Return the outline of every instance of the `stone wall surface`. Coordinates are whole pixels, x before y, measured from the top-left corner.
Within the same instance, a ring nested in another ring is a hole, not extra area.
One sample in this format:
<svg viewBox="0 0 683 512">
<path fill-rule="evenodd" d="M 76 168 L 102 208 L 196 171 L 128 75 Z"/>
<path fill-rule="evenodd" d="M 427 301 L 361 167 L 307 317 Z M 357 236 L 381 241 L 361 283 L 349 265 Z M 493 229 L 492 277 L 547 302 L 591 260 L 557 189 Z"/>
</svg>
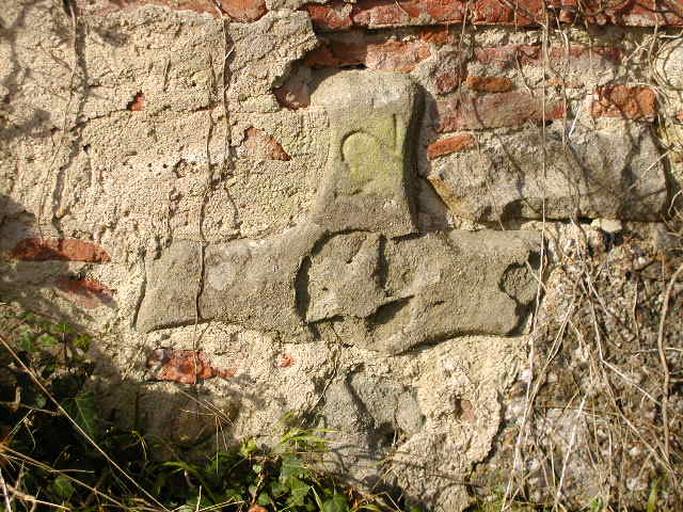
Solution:
<svg viewBox="0 0 683 512">
<path fill-rule="evenodd" d="M 112 418 L 195 448 L 212 442 L 215 427 L 183 399 L 182 387 L 193 386 L 228 418 L 227 437 L 274 439 L 280 431 L 279 418 L 288 412 L 335 430 L 333 463 L 355 481 L 401 487 L 408 497 L 440 510 L 463 510 L 470 501 L 466 475 L 488 457 L 503 417 L 502 397 L 522 369 L 545 267 L 555 256 L 545 239 L 545 225 L 583 224 L 660 223 L 679 201 L 683 174 L 683 8 L 681 0 L 639 0 L 623 2 L 460 0 L 367 0 L 305 3 L 299 0 L 9 0 L 0 13 L 0 293 L 31 308 L 56 308 L 73 322 L 101 333 L 99 374 Z M 168 408 L 152 402 L 158 390 L 169 392 Z"/>
</svg>

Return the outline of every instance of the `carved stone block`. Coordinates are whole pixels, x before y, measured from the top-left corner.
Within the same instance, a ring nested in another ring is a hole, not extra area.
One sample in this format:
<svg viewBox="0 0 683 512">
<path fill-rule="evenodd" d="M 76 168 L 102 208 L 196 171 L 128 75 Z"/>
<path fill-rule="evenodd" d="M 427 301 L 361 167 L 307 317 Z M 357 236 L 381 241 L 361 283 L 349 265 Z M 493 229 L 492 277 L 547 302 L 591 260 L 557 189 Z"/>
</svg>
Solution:
<svg viewBox="0 0 683 512">
<path fill-rule="evenodd" d="M 397 74 L 348 71 L 336 74 L 321 83 L 311 97 L 312 105 L 322 107 L 328 112 L 330 126 L 330 144 L 327 175 L 317 198 L 313 220 L 330 231 L 365 230 L 380 232 L 393 237 L 415 232 L 410 197 L 412 174 L 410 147 L 413 118 L 418 97 L 416 87 L 409 77 Z"/>
</svg>

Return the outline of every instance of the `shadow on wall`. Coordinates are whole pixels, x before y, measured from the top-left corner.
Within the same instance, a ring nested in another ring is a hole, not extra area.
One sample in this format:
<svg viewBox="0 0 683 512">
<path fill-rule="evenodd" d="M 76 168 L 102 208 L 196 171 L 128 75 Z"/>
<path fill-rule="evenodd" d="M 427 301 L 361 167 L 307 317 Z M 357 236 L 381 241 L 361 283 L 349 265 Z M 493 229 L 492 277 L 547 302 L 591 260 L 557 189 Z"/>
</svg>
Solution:
<svg viewBox="0 0 683 512">
<path fill-rule="evenodd" d="M 112 318 L 115 306 L 114 291 L 93 277 L 93 272 L 97 266 L 110 262 L 110 255 L 97 244 L 83 240 L 41 235 L 34 215 L 7 196 L 0 196 L 0 267 L 2 271 L 0 278 L 0 293 L 4 300 L 15 300 L 28 309 L 54 316 L 57 312 L 79 327 L 84 328 L 90 325 L 95 311 L 100 317 L 105 310 L 105 317 Z"/>
<path fill-rule="evenodd" d="M 164 457 L 177 450 L 199 453 L 212 448 L 211 443 L 219 439 L 225 445 L 235 444 L 230 434 L 229 424 L 238 413 L 240 401 L 250 400 L 258 405 L 259 397 L 258 389 L 249 393 L 238 392 L 245 377 L 232 375 L 230 371 L 214 368 L 203 351 L 173 350 L 165 347 L 141 348 L 127 375 L 123 375 L 103 346 L 104 340 L 93 329 L 93 317 L 112 317 L 115 313 L 114 291 L 88 276 L 94 266 L 106 264 L 111 260 L 105 250 L 94 243 L 75 239 L 44 238 L 35 235 L 34 228 L 35 217 L 10 198 L 0 195 L 0 239 L 2 243 L 0 262 L 0 300 L 2 308 L 11 308 L 10 303 L 18 304 L 23 311 L 35 312 L 57 323 L 91 333 L 94 339 L 88 355 L 95 362 L 96 368 L 92 385 L 96 391 L 99 405 L 107 415 L 106 419 L 123 428 L 146 432 L 160 441 L 167 451 L 156 455 Z M 232 388 L 223 390 L 219 399 L 200 384 L 211 378 L 221 378 L 232 381 Z M 5 337 L 12 337 L 20 321 L 13 326 L 4 316 L 0 331 Z"/>
<path fill-rule="evenodd" d="M 39 106 L 34 106 L 26 97 L 27 93 L 24 89 L 24 82 L 31 83 L 32 63 L 22 63 L 18 50 L 22 42 L 18 37 L 27 31 L 27 21 L 35 8 L 45 9 L 44 3 L 37 1 L 20 2 L 20 8 L 10 12 L 15 15 L 10 24 L 0 27 L 0 34 L 5 40 L 3 45 L 10 51 L 5 75 L 0 78 L 0 84 L 6 93 L 0 107 L 9 121 L 0 132 L 0 144 L 11 144 L 16 138 L 32 137 L 38 139 L 51 139 L 56 148 L 50 167 L 41 178 L 43 185 L 39 209 L 40 219 L 48 219 L 60 237 L 64 236 L 60 220 L 61 212 L 67 210 L 70 205 L 63 204 L 66 193 L 67 174 L 81 151 L 86 149 L 83 145 L 83 131 L 86 125 L 82 120 L 85 105 L 92 95 L 88 68 L 85 56 L 86 26 L 79 18 L 75 3 L 69 0 L 57 3 L 49 8 L 59 10 L 60 14 L 45 20 L 57 41 L 56 46 L 68 46 L 70 55 L 66 61 L 57 60 L 58 64 L 49 79 L 58 85 L 57 92 L 36 99 Z M 115 44 L 110 35 L 108 42 Z"/>
</svg>

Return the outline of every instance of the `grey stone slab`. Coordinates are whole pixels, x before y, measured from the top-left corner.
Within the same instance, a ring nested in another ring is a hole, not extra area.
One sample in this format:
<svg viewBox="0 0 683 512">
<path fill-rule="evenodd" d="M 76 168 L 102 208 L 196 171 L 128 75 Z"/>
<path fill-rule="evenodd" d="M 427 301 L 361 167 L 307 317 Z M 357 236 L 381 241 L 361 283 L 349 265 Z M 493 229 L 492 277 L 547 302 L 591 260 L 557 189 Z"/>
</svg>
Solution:
<svg viewBox="0 0 683 512">
<path fill-rule="evenodd" d="M 455 215 L 480 222 L 514 219 L 551 219 L 567 219 L 581 217 L 632 220 L 655 220 L 666 204 L 667 192 L 664 164 L 649 127 L 616 122 L 614 127 L 591 131 L 578 129 L 564 143 L 558 133 L 548 132 L 545 142 L 537 131 L 526 131 L 497 140 L 482 145 L 482 151 L 465 151 L 434 160 L 429 177 L 430 182 Z"/>
<path fill-rule="evenodd" d="M 201 243 L 189 241 L 176 241 L 157 258 L 146 262 L 146 280 L 143 299 L 139 308 L 136 321 L 137 328 L 143 331 L 149 331 L 160 328 L 187 324 L 196 320 L 196 301 L 201 287 Z"/>
</svg>

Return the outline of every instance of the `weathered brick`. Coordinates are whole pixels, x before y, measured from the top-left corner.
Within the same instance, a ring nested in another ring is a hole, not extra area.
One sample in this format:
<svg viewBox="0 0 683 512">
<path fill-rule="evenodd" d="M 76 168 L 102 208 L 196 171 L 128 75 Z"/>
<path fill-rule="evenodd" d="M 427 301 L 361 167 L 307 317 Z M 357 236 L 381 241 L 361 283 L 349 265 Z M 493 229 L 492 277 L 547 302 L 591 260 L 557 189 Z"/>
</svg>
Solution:
<svg viewBox="0 0 683 512">
<path fill-rule="evenodd" d="M 145 98 L 143 92 L 138 92 L 127 106 L 128 110 L 136 112 L 136 111 L 140 111 L 144 110 L 145 106 Z"/>
<path fill-rule="evenodd" d="M 337 2 L 331 2 L 324 5 L 315 3 L 311 4 L 307 4 L 303 7 L 309 14 L 313 24 L 316 28 L 328 30 L 339 30 L 349 28 L 353 26 L 353 21 L 351 17 L 351 13 L 353 5 L 349 3 Z"/>
<path fill-rule="evenodd" d="M 453 32 L 448 26 L 428 26 L 430 27 L 425 27 L 420 30 L 420 38 L 424 41 L 439 46 L 447 44 L 451 44 L 456 41 L 458 36 L 454 36 Z"/>
<path fill-rule="evenodd" d="M 488 66 L 492 66 L 498 71 L 516 68 L 520 66 L 543 66 L 544 58 L 541 45 L 505 45 L 497 47 L 476 48 L 474 52 L 475 60 L 480 63 Z M 547 52 L 548 63 L 554 66 L 565 63 L 575 63 L 579 65 L 587 65 L 596 60 L 599 65 L 601 62 L 619 64 L 622 58 L 622 51 L 615 47 L 590 47 L 582 45 L 572 45 L 568 47 L 558 46 L 550 47 Z"/>
<path fill-rule="evenodd" d="M 360 0 L 354 4 L 335 1 L 324 5 L 314 4 L 307 4 L 303 7 L 309 12 L 316 28 L 323 30 L 336 30 L 345 29 L 355 26 L 373 28 L 404 26 L 448 24 L 462 23 L 466 16 L 475 24 L 489 25 L 498 24 L 521 26 L 529 26 L 543 20 L 543 0 L 519 0 L 513 4 L 496 0 L 479 0 L 470 3 L 457 0 Z"/>
<path fill-rule="evenodd" d="M 370 28 L 374 28 L 407 25 L 425 25 L 462 22 L 465 11 L 465 3 L 451 0 L 406 0 L 402 1 L 376 0 L 362 0 L 353 11 L 353 24 Z"/>
<path fill-rule="evenodd" d="M 303 7 L 308 11 L 315 26 L 321 30 L 341 30 L 355 26 L 373 28 L 462 23 L 465 18 L 474 25 L 503 25 L 525 27 L 543 24 L 546 20 L 573 23 L 578 16 L 590 24 L 613 24 L 627 26 L 683 26 L 683 2 L 679 0 L 636 0 L 612 3 L 601 0 L 586 0 L 580 3 L 576 0 L 516 0 L 512 2 L 501 0 L 476 0 L 467 2 L 463 0 L 359 0 L 353 4 L 337 0 L 324 4 L 307 4 Z"/>
<path fill-rule="evenodd" d="M 322 30 L 336 30 L 345 29 L 355 26 L 373 28 L 397 26 L 426 25 L 441 23 L 453 23 L 463 21 L 464 4 L 458 1 L 444 0 L 409 0 L 405 1 L 371 0 L 362 0 L 354 4 L 346 3 L 337 0 L 324 5 L 314 4 L 307 4 L 303 7 L 308 11 L 315 27 Z"/>
<path fill-rule="evenodd" d="M 325 45 L 308 54 L 304 60 L 305 64 L 315 68 L 363 65 L 372 70 L 387 70 L 405 72 L 409 72 L 414 69 L 417 64 L 428 58 L 431 54 L 428 44 L 421 40 L 410 40 L 406 41 L 392 40 L 373 40 L 361 36 L 355 39 L 343 40 L 331 40 Z"/>
<path fill-rule="evenodd" d="M 251 158 L 287 161 L 292 159 L 285 151 L 280 143 L 271 136 L 262 130 L 252 127 L 248 127 L 244 133 L 244 146 L 248 154 Z"/>
<path fill-rule="evenodd" d="M 226 379 L 234 377 L 236 371 L 232 369 L 219 369 L 213 366 L 209 358 L 203 351 L 191 350 L 177 350 L 169 348 L 156 348 L 147 359 L 146 365 L 155 380 L 170 381 L 185 384 L 195 384 L 200 381 L 218 377 Z"/>
<path fill-rule="evenodd" d="M 654 91 L 649 87 L 643 86 L 629 86 L 618 84 L 620 85 L 611 85 L 599 88 L 596 92 L 597 98 L 592 104 L 591 109 L 591 113 L 593 117 L 617 117 L 635 120 L 654 120 L 657 112 L 656 95 Z"/>
<path fill-rule="evenodd" d="M 10 254 L 10 258 L 25 261 L 47 261 L 51 260 L 66 261 L 77 261 L 97 263 L 104 263 L 110 261 L 110 256 L 102 247 L 95 243 L 77 239 L 37 238 L 27 238 L 17 243 Z"/>
<path fill-rule="evenodd" d="M 466 80 L 466 85 L 472 90 L 480 92 L 497 93 L 510 91 L 513 87 L 513 83 L 509 78 L 503 77 L 468 76 Z"/>
<path fill-rule="evenodd" d="M 265 0 L 136 0 L 110 0 L 97 3 L 93 8 L 88 0 L 76 0 L 78 12 L 99 15 L 106 15 L 117 10 L 134 8 L 146 5 L 157 5 L 166 7 L 176 10 L 186 10 L 201 13 L 208 13 L 216 16 L 220 13 L 228 16 L 236 22 L 249 22 L 257 20 L 267 12 Z"/>
<path fill-rule="evenodd" d="M 544 20 L 544 0 L 516 0 L 513 2 L 509 2 L 501 0 L 476 0 L 473 5 L 472 20 L 473 24 L 488 25 L 507 25 L 524 27 L 538 24 Z"/>
<path fill-rule="evenodd" d="M 249 22 L 259 20 L 267 11 L 267 9 L 265 0 L 218 0 L 221 10 L 232 19 L 239 22 Z"/>
<path fill-rule="evenodd" d="M 113 302 L 113 291 L 103 284 L 96 280 L 88 278 L 76 278 L 64 277 L 57 280 L 56 285 L 58 289 L 66 293 L 68 299 L 87 309 L 93 309 L 105 305 L 111 305 Z"/>
<path fill-rule="evenodd" d="M 603 25 L 612 24 L 616 25 L 645 27 L 664 26 L 679 27 L 683 26 L 683 2 L 679 0 L 634 0 L 614 3 L 597 0 L 585 0 L 581 5 L 581 15 L 588 23 Z"/>
<path fill-rule="evenodd" d="M 441 95 L 447 94 L 456 90 L 460 85 L 464 79 L 467 73 L 466 66 L 466 62 L 463 55 L 459 52 L 449 52 L 439 55 L 436 69 L 432 73 L 432 80 L 437 93 Z"/>
<path fill-rule="evenodd" d="M 474 53 L 475 60 L 482 64 L 489 66 L 494 66 L 499 70 L 503 70 L 521 65 L 536 64 L 539 60 L 541 53 L 541 45 L 502 45 L 504 46 L 475 48 Z"/>
<path fill-rule="evenodd" d="M 438 131 L 448 132 L 466 129 L 478 129 L 520 126 L 530 122 L 535 124 L 539 124 L 546 120 L 558 119 L 564 117 L 565 111 L 562 103 L 554 101 L 546 101 L 544 110 L 541 99 L 520 90 L 479 96 L 462 95 L 437 102 L 439 121 Z"/>
<path fill-rule="evenodd" d="M 454 136 L 434 142 L 428 146 L 427 151 L 428 158 L 431 160 L 443 156 L 456 152 L 474 148 L 476 144 L 474 137 L 470 134 L 464 133 L 466 134 L 458 134 Z"/>
<path fill-rule="evenodd" d="M 435 75 L 434 80 L 437 92 L 442 95 L 447 94 L 456 90 L 462 82 L 463 76 L 463 71 L 455 69 L 453 70 L 448 70 L 439 72 Z"/>
</svg>

